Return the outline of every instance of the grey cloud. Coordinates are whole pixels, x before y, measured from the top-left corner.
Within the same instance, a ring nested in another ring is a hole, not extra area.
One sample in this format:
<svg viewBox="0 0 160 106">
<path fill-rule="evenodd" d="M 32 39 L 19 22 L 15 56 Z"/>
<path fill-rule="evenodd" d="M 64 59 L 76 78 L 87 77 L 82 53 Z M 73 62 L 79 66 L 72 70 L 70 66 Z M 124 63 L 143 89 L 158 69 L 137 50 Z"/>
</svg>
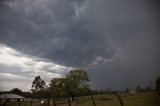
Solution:
<svg viewBox="0 0 160 106">
<path fill-rule="evenodd" d="M 111 1 L 102 0 L 96 1 L 90 5 L 89 9 L 87 14 L 90 14 L 92 20 L 94 20 L 97 27 L 101 29 L 103 35 L 107 38 L 109 43 L 114 51 L 114 56 L 106 62 L 102 61 L 88 68 L 91 79 L 91 84 L 93 88 L 100 89 L 106 89 L 108 88 L 116 90 L 119 89 L 124 89 L 128 86 L 134 90 L 137 85 L 141 85 L 144 87 L 149 86 L 154 87 L 154 82 L 156 77 L 160 75 L 160 68 L 158 64 L 160 63 L 160 54 L 159 56 L 160 51 L 159 47 L 160 43 L 160 35 L 159 37 L 160 32 L 159 27 L 160 27 L 159 18 L 159 8 L 154 4 L 158 1 L 144 1 L 146 0 L 138 1 L 126 1 L 124 0 L 119 2 L 115 0 Z"/>
<path fill-rule="evenodd" d="M 122 89 L 123 90 L 127 87 L 128 87 L 134 90 L 137 85 L 141 85 L 143 87 L 150 86 L 154 88 L 154 82 L 158 75 L 159 76 L 160 75 L 159 68 L 160 70 L 159 63 L 160 57 L 158 52 L 156 53 L 155 53 L 158 48 L 159 47 L 155 47 L 156 44 L 151 46 L 147 40 L 148 45 L 140 44 L 143 42 L 141 41 L 137 41 L 136 44 L 131 44 L 130 46 L 126 47 L 123 46 L 121 49 L 121 52 L 118 53 L 117 56 L 110 61 L 105 63 L 104 62 L 100 62 L 96 65 L 89 68 L 89 74 L 92 80 L 91 79 L 91 84 L 93 88 L 100 89 L 106 89 L 108 88 L 114 90 Z M 95 78 L 96 75 L 96 80 Z"/>
<path fill-rule="evenodd" d="M 149 39 L 146 40 L 142 39 L 138 39 L 133 42 L 125 46 L 119 47 L 119 51 L 113 59 L 107 62 L 104 62 L 102 61 L 97 64 L 93 66 L 88 69 L 89 74 L 92 80 L 91 81 L 91 85 L 93 88 L 100 89 L 105 89 L 110 88 L 108 89 L 116 90 L 120 89 L 123 90 L 127 87 L 128 87 L 134 90 L 137 85 L 141 85 L 143 87 L 149 86 L 154 88 L 155 86 L 154 87 L 155 80 L 160 74 L 159 69 L 160 71 L 159 62 L 160 62 L 159 47 L 156 42 L 152 42 L 155 40 Z M 94 78 L 96 75 L 96 79 Z"/>
<path fill-rule="evenodd" d="M 18 3 L 13 5 L 10 10 L 4 10 L 0 13 L 4 14 L 1 18 L 1 39 L 0 37 L 1 42 L 6 44 L 17 49 L 33 55 L 37 55 L 45 58 L 49 58 L 56 62 L 60 64 L 64 64 L 70 66 L 81 66 L 79 67 L 85 66 L 91 63 L 96 56 L 101 56 L 105 58 L 109 58 L 112 57 L 112 50 L 107 42 L 105 37 L 101 38 L 96 33 L 102 34 L 96 29 L 96 25 L 92 27 L 90 25 L 90 21 L 88 17 L 83 17 L 75 21 L 74 16 L 76 16 L 74 5 L 81 7 L 84 1 L 54 1 L 53 3 L 49 0 L 41 5 L 37 5 L 33 3 L 33 5 Z"/>
</svg>

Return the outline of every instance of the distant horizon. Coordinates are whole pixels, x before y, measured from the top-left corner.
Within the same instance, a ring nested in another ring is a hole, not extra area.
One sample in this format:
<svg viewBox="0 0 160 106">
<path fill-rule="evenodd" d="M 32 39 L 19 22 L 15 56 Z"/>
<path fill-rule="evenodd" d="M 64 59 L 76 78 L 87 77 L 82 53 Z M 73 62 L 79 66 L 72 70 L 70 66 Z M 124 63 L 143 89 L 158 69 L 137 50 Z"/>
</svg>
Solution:
<svg viewBox="0 0 160 106">
<path fill-rule="evenodd" d="M 110 89 L 112 88 L 101 89 L 95 89 L 90 86 L 91 89 L 94 90 L 106 90 L 107 91 L 109 89 L 111 91 L 124 91 L 127 89 L 125 88 L 129 88 L 129 90 L 134 91 L 135 91 L 137 86 L 139 86 L 143 89 L 147 89 L 145 88 L 150 87 L 151 89 L 155 89 L 155 82 L 153 83 L 151 83 L 147 86 L 148 85 L 144 86 L 138 85 L 133 88 L 128 87 L 123 88 L 121 89 L 116 89 L 114 88 Z M 25 90 L 22 88 L 15 87 L 8 89 L 9 90 L 3 89 L 1 87 L 0 91 L 9 91 L 13 89 L 13 88 L 17 88 L 23 90 L 21 91 L 28 92 L 29 91 L 29 93 L 32 88 L 30 85 L 30 90 L 29 88 Z M 49 86 L 48 82 L 49 83 L 48 81 L 46 85 Z M 32 83 L 31 82 L 31 84 L 32 84 Z M 90 84 L 89 83 L 89 85 L 90 85 Z"/>
</svg>

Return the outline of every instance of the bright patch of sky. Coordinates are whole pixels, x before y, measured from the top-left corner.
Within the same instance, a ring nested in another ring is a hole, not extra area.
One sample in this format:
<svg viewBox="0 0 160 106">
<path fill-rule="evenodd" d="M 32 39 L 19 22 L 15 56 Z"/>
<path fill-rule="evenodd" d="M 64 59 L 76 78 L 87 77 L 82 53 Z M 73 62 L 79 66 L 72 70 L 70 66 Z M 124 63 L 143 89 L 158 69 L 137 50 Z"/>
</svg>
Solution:
<svg viewBox="0 0 160 106">
<path fill-rule="evenodd" d="M 71 68 L 72 67 L 68 67 L 56 64 L 45 59 L 35 57 L 26 55 L 14 49 L 2 44 L 0 44 L 0 81 L 0 85 L 4 87 L 0 89 L 3 90 L 8 90 L 11 88 L 8 85 L 9 82 L 15 81 L 14 86 L 12 87 L 17 87 L 17 85 L 16 83 L 19 83 L 20 80 L 21 84 L 18 84 L 19 87 L 21 88 L 25 88 L 25 90 L 27 90 L 32 86 L 30 86 L 35 76 L 40 75 L 47 83 L 53 78 L 57 77 L 61 77 L 65 75 Z M 25 86 L 27 87 L 22 87 Z M 18 82 L 16 82 L 17 80 Z M 11 85 L 13 85 L 12 83 Z M 27 74 L 24 74 L 25 73 Z"/>
</svg>

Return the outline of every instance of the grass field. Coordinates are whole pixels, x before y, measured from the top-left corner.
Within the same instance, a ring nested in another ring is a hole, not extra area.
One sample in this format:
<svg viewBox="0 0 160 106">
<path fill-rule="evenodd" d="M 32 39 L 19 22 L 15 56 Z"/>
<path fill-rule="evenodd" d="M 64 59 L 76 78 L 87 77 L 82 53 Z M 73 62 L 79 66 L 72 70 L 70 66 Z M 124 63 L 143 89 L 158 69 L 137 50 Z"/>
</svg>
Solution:
<svg viewBox="0 0 160 106">
<path fill-rule="evenodd" d="M 122 94 L 120 95 L 123 102 L 124 102 L 124 106 L 160 106 L 160 96 L 157 95 L 156 92 L 137 92 L 139 93 L 131 94 Z M 97 106 L 121 106 L 118 100 L 116 95 L 98 95 L 94 96 L 94 97 L 96 105 Z M 87 97 L 79 97 L 78 99 L 73 102 L 71 102 L 72 106 L 93 106 L 93 104 L 89 96 L 85 96 Z M 68 105 L 67 101 L 56 101 L 57 106 L 68 106 Z M 36 102 L 35 104 L 34 102 L 32 106 L 47 106 L 44 104 L 40 104 L 40 102 Z M 6 106 L 18 106 L 20 105 L 17 103 L 8 103 L 10 104 L 6 104 Z M 20 106 L 31 106 L 30 103 L 21 103 L 21 105 Z"/>
</svg>

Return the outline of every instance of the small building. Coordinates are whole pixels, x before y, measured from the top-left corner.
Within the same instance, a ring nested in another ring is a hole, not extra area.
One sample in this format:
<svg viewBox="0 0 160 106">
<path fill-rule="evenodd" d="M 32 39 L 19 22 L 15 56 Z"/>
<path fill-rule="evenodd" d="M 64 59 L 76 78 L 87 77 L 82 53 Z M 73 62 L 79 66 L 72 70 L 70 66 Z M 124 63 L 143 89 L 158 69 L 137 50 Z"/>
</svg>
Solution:
<svg viewBox="0 0 160 106">
<path fill-rule="evenodd" d="M 25 101 L 25 97 L 19 96 L 21 95 L 13 94 L 4 94 L 0 95 L 0 100 L 1 104 L 3 102 L 14 102 L 12 101 L 16 102 L 20 102 Z"/>
</svg>

